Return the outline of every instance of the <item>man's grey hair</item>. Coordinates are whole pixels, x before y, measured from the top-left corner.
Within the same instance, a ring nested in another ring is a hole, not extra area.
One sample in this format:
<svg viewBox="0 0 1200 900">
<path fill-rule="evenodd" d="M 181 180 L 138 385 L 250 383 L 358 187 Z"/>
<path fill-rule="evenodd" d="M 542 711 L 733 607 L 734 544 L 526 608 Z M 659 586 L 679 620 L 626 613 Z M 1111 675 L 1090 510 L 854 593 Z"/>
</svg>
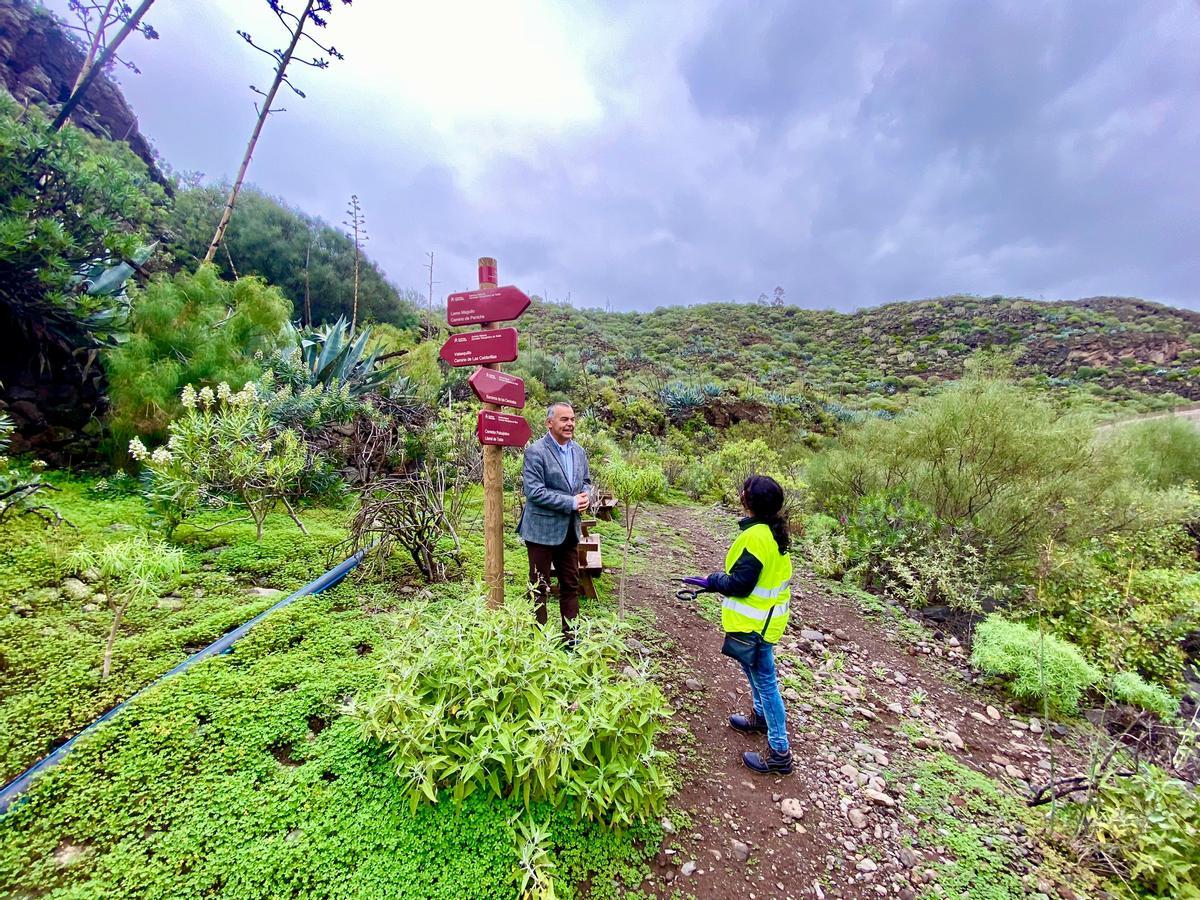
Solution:
<svg viewBox="0 0 1200 900">
<path fill-rule="evenodd" d="M 555 410 L 560 407 L 565 407 L 573 409 L 573 407 L 571 403 L 567 401 L 557 401 L 550 404 L 547 408 L 547 414 L 546 416 L 547 420 L 553 419 L 555 414 Z"/>
</svg>

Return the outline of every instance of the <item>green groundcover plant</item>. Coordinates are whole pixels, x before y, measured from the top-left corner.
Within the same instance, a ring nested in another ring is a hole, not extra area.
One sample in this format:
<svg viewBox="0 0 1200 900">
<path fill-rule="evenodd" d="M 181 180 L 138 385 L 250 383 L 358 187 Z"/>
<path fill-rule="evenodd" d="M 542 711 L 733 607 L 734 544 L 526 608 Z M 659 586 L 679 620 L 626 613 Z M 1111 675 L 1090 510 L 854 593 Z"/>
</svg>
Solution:
<svg viewBox="0 0 1200 900">
<path fill-rule="evenodd" d="M 535 803 L 528 812 L 517 799 L 497 800 L 481 790 L 457 804 L 424 804 L 411 813 L 391 761 L 379 745 L 362 741 L 360 724 L 344 715 L 351 696 L 373 693 L 381 687 L 377 658 L 392 632 L 393 615 L 361 610 L 405 603 L 385 588 L 356 582 L 299 601 L 262 622 L 228 654 L 212 659 L 154 688 L 76 747 L 67 763 L 49 770 L 0 821 L 0 896 L 67 898 L 220 898 L 224 900 L 393 898 L 397 900 L 513 900 L 521 883 L 521 844 L 513 826 L 524 819 L 539 826 L 538 848 L 549 853 L 555 897 L 573 900 L 585 892 L 593 900 L 615 900 L 624 885 L 640 885 L 663 838 L 656 821 L 624 830 L 577 819 L 572 811 Z M 446 604 L 459 602 L 447 585 L 441 595 Z"/>
<path fill-rule="evenodd" d="M 1079 702 L 1086 691 L 1100 679 L 1100 672 L 1086 660 L 1074 645 L 1051 634 L 1042 634 L 1023 624 L 1006 620 L 993 613 L 979 625 L 975 633 L 971 664 L 987 674 L 1006 679 L 1008 689 L 1017 698 L 1027 702 L 1045 703 L 1052 712 L 1072 714 L 1078 710 Z"/>
<path fill-rule="evenodd" d="M 364 735 L 387 748 L 414 810 L 424 800 L 435 803 L 442 787 L 459 803 L 481 788 L 499 797 L 517 797 L 525 806 L 538 801 L 571 808 L 582 818 L 599 818 L 617 825 L 632 824 L 661 813 L 670 785 L 662 754 L 652 743 L 669 710 L 658 687 L 645 678 L 619 676 L 615 670 L 623 646 L 619 627 L 606 620 L 602 628 L 583 623 L 576 648 L 569 651 L 559 638 L 530 626 L 533 618 L 528 602 L 510 600 L 500 610 L 488 610 L 480 595 L 453 602 L 415 608 L 388 661 L 382 691 L 364 704 L 360 713 Z"/>
</svg>

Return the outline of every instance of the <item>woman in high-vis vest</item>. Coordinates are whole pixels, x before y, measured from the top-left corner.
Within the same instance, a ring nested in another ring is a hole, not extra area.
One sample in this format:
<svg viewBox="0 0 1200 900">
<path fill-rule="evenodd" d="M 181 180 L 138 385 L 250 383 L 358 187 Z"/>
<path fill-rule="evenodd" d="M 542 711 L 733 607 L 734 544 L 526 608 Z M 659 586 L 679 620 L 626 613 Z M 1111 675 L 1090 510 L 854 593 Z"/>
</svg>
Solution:
<svg viewBox="0 0 1200 900">
<path fill-rule="evenodd" d="M 729 718 L 730 727 L 745 734 L 767 734 L 769 753 L 745 752 L 742 760 L 747 767 L 762 774 L 790 774 L 793 768 L 786 727 L 786 715 L 777 680 L 773 649 L 785 630 L 788 618 L 792 570 L 787 523 L 782 514 L 784 491 L 774 479 L 766 476 L 750 476 L 741 489 L 741 503 L 749 515 L 738 522 L 741 532 L 726 556 L 724 572 L 690 580 L 722 595 L 722 625 L 726 635 L 722 652 L 738 661 L 747 675 L 753 699 L 753 711 L 748 715 L 735 714 Z"/>
</svg>

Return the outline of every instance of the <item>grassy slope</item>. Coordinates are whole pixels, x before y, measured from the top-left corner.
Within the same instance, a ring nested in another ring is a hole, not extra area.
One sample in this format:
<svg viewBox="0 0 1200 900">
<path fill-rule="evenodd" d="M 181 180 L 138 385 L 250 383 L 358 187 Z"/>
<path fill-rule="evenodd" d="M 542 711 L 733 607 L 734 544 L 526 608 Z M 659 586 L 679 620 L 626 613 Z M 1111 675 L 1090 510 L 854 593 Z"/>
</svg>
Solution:
<svg viewBox="0 0 1200 900">
<path fill-rule="evenodd" d="M 650 313 L 619 314 L 538 304 L 522 320 L 527 343 L 555 354 L 568 345 L 590 353 L 598 372 L 616 376 L 623 391 L 636 387 L 636 376 L 652 363 L 670 377 L 692 382 L 750 380 L 778 393 L 793 393 L 804 383 L 855 402 L 921 387 L 920 383 L 901 384 L 902 379 L 958 378 L 969 354 L 986 347 L 1020 351 L 1019 374 L 1046 380 L 1047 386 L 1114 407 L 1150 408 L 1179 401 L 1168 394 L 1200 400 L 1200 313 L 1140 301 L 1109 298 L 1071 302 L 1044 303 L 1008 298 L 953 297 L 893 304 L 848 314 L 798 308 L 722 304 L 661 308 Z"/>
<path fill-rule="evenodd" d="M 184 525 L 176 534 L 186 553 L 186 570 L 174 597 L 129 609 L 116 641 L 112 674 L 102 682 L 99 665 L 112 614 L 106 605 L 72 601 L 57 590 L 74 547 L 123 539 L 131 529 L 150 526 L 148 511 L 139 497 L 95 497 L 90 480 L 51 476 L 59 490 L 50 499 L 71 524 L 54 529 L 42 529 L 26 520 L 8 524 L 0 533 L 0 594 L 6 601 L 0 629 L 0 780 L 8 780 L 108 709 L 225 632 L 268 607 L 274 600 L 247 594 L 247 585 L 263 584 L 289 592 L 325 569 L 326 550 L 343 538 L 345 511 L 312 509 L 303 513 L 311 535 L 303 537 L 286 516 L 272 516 L 262 543 L 255 543 L 252 525 L 240 524 L 205 533 Z"/>
<path fill-rule="evenodd" d="M 34 893 L 50 897 L 121 896 L 329 897 L 496 898 L 514 896 L 514 806 L 475 795 L 459 810 L 446 802 L 411 813 L 384 754 L 360 740 L 357 725 L 343 714 L 354 697 L 369 694 L 378 686 L 376 663 L 392 629 L 403 626 L 408 595 L 358 578 L 318 597 L 305 598 L 261 624 L 231 652 L 155 688 L 77 748 L 64 764 L 46 774 L 0 823 L 0 883 L 17 896 Z M 592 879 L 592 897 L 614 896 L 616 879 L 637 885 L 645 871 L 645 847 L 656 848 L 660 836 L 655 826 L 620 832 L 589 823 L 575 823 L 567 813 L 540 810 L 536 818 L 549 822 L 557 895 L 572 897 L 571 885 Z M 192 548 L 203 577 L 272 572 L 268 557 L 294 577 L 325 566 L 319 548 L 281 527 L 256 553 L 252 542 L 215 532 L 205 536 L 205 544 L 234 543 L 211 554 Z M 433 589 L 448 604 L 477 579 L 482 566 L 482 543 L 471 529 L 460 582 Z M 165 620 L 145 622 L 141 634 L 176 648 L 159 658 L 176 662 L 179 636 Z M 525 585 L 523 547 L 509 535 L 509 589 L 519 593 Z M 56 708 L 72 689 L 42 680 L 34 693 Z M 136 503 L 108 501 L 94 506 L 135 515 Z M 612 615 L 607 585 L 594 615 Z M 615 525 L 605 524 L 606 548 L 615 553 Z M 85 504 L 84 482 L 70 486 Z M 407 565 L 398 559 L 391 567 L 403 575 Z M 98 523 L 108 518 L 93 508 Z"/>
</svg>

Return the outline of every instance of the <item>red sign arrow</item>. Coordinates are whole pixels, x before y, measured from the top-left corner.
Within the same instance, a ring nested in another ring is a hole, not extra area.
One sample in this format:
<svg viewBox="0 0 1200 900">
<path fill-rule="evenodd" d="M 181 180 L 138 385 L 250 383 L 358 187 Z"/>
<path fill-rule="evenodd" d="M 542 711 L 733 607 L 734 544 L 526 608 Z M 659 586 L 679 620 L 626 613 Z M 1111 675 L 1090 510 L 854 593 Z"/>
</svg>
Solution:
<svg viewBox="0 0 1200 900">
<path fill-rule="evenodd" d="M 448 364 L 455 367 L 510 362 L 518 357 L 518 337 L 516 329 L 509 327 L 451 335 L 441 349 L 440 356 Z"/>
<path fill-rule="evenodd" d="M 511 408 L 520 409 L 525 406 L 526 399 L 525 384 L 521 378 L 492 369 L 480 368 L 471 375 L 468 382 L 475 394 L 480 400 Z"/>
<path fill-rule="evenodd" d="M 477 419 L 477 436 L 481 443 L 490 445 L 524 447 L 530 439 L 531 431 L 528 422 L 520 416 L 484 410 L 480 410 Z"/>
<path fill-rule="evenodd" d="M 530 304 L 530 298 L 514 285 L 452 294 L 447 297 L 447 313 L 448 323 L 452 326 L 458 326 L 514 320 L 521 316 Z"/>
</svg>

